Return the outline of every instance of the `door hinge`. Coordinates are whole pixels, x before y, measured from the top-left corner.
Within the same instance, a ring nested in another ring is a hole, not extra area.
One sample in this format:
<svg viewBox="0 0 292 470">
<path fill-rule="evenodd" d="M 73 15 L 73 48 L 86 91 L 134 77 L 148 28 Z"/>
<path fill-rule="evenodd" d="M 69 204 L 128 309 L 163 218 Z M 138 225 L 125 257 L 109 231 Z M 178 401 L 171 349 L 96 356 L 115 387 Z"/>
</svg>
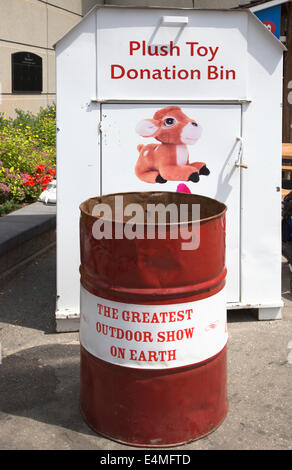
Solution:
<svg viewBox="0 0 292 470">
<path fill-rule="evenodd" d="M 103 123 L 101 120 L 99 123 L 99 132 L 102 133 L 103 131 Z"/>
</svg>

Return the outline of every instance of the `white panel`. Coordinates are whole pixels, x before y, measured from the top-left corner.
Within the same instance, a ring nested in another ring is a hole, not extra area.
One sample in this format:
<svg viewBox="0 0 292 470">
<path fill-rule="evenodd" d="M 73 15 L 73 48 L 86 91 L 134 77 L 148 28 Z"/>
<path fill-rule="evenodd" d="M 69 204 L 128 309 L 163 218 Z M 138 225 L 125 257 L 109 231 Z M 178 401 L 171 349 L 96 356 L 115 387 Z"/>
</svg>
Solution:
<svg viewBox="0 0 292 470">
<path fill-rule="evenodd" d="M 258 27 L 257 20 L 250 16 L 249 35 L 250 42 L 249 49 L 249 69 L 250 73 L 249 88 L 249 94 L 253 102 L 246 107 L 243 118 L 244 162 L 248 164 L 248 169 L 242 171 L 242 299 L 244 304 L 274 304 L 281 305 L 281 146 L 282 134 L 281 130 L 282 118 L 282 54 L 278 45 L 275 41 L 268 41 L 266 31 Z"/>
<path fill-rule="evenodd" d="M 195 119 L 202 127 L 203 131 L 201 137 L 195 145 L 189 146 L 190 162 L 199 161 L 205 161 L 211 172 L 210 176 L 201 176 L 199 183 L 188 182 L 187 185 L 192 192 L 215 198 L 226 204 L 228 208 L 227 215 L 227 266 L 228 272 L 227 281 L 227 298 L 229 302 L 239 301 L 239 287 L 240 211 L 240 170 L 234 166 L 238 156 L 239 146 L 235 139 L 240 136 L 241 124 L 241 110 L 240 105 L 181 105 L 182 110 L 185 114 Z M 168 181 L 164 184 L 152 184 L 140 181 L 135 174 L 134 170 L 138 156 L 137 144 L 160 143 L 152 138 L 142 138 L 135 131 L 136 124 L 143 119 L 152 118 L 155 112 L 166 105 L 134 104 L 130 105 L 102 105 L 103 130 L 102 161 L 102 194 L 124 191 L 147 191 L 158 190 L 175 191 L 179 182 Z"/>
<path fill-rule="evenodd" d="M 175 16 L 176 10 L 145 9 L 142 13 L 140 9 L 105 9 L 97 11 L 98 39 L 98 98 L 103 99 L 175 99 L 241 99 L 246 98 L 247 56 L 247 46 L 246 39 L 248 14 L 244 12 L 223 12 L 187 11 L 188 25 L 175 24 L 166 26 L 162 24 L 163 16 Z M 148 45 L 152 45 L 152 52 L 155 45 L 163 48 L 159 50 L 159 56 L 149 56 Z M 145 70 L 141 79 L 140 69 L 149 70 L 150 78 Z M 230 72 L 226 78 L 226 70 L 233 70 L 234 74 Z M 130 41 L 135 43 L 130 51 Z M 199 70 L 191 75 L 191 70 Z M 143 48 L 143 41 L 146 48 L 145 54 Z M 128 77 L 127 70 L 132 70 Z M 186 70 L 189 75 L 179 70 Z M 186 42 L 199 43 L 191 45 Z M 160 71 L 153 74 L 154 69 Z M 137 79 L 135 69 L 138 75 Z"/>
<path fill-rule="evenodd" d="M 90 99 L 95 92 L 96 86 L 96 29 L 95 16 L 91 15 L 80 24 L 79 28 L 75 28 L 57 47 L 57 126 L 59 130 L 57 134 L 57 238 L 57 278 L 58 308 L 59 312 L 79 313 L 79 287 L 80 283 L 79 266 L 79 206 L 81 202 L 88 198 L 99 194 L 99 132 L 98 127 L 100 114 L 98 106 L 90 104 Z"/>
</svg>

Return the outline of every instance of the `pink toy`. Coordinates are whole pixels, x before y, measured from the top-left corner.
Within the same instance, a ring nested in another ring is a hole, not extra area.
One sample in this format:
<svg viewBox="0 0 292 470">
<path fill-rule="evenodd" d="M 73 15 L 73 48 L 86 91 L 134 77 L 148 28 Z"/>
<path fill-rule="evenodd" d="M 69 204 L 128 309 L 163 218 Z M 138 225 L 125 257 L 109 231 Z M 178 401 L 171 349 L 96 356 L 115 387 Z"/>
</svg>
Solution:
<svg viewBox="0 0 292 470">
<path fill-rule="evenodd" d="M 187 185 L 183 183 L 180 183 L 177 187 L 176 192 L 184 193 L 188 193 L 190 194 L 191 192 Z"/>
</svg>

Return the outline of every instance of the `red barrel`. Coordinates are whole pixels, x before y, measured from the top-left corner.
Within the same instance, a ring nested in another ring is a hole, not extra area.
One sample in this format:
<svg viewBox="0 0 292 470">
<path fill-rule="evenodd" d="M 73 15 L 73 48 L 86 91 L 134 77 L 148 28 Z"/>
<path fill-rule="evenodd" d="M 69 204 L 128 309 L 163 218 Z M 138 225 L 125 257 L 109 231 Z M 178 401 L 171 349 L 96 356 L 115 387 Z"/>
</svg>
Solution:
<svg viewBox="0 0 292 470">
<path fill-rule="evenodd" d="M 99 433 L 119 442 L 136 446 L 159 447 L 179 445 L 204 436 L 216 429 L 226 416 L 228 407 L 227 396 L 226 353 L 227 335 L 225 289 L 225 205 L 213 199 L 197 195 L 166 192 L 145 192 L 112 194 L 90 199 L 81 204 L 80 232 L 81 240 L 81 312 L 80 331 L 81 353 L 81 388 L 80 401 L 82 414 L 89 426 Z M 184 207 L 183 217 L 176 221 L 169 216 L 163 221 L 152 218 L 158 204 L 180 208 Z M 141 207 L 139 214 L 133 212 L 134 203 Z M 191 209 L 200 206 L 200 218 Z M 164 227 L 163 239 L 159 231 Z"/>
</svg>

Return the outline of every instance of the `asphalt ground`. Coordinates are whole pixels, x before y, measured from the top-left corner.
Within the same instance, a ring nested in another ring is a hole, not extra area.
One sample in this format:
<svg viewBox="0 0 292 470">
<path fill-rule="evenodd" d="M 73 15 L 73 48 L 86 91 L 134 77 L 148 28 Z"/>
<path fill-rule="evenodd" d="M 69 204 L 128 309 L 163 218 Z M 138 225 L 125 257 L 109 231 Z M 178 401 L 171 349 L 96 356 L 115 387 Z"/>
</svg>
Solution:
<svg viewBox="0 0 292 470">
<path fill-rule="evenodd" d="M 13 277 L 3 282 L 0 291 L 0 337 L 2 352 L 2 363 L 0 367 L 0 450 L 59 450 L 63 449 L 126 450 L 135 448 L 119 444 L 94 433 L 83 420 L 79 408 L 79 333 L 55 333 L 55 250 L 50 250 Z M 292 296 L 290 292 L 290 273 L 287 262 L 283 258 L 283 299 L 285 303 L 282 320 L 268 321 L 257 321 L 256 311 L 229 311 L 228 316 L 228 384 L 229 410 L 225 420 L 218 429 L 206 437 L 175 449 L 182 450 L 287 450 L 292 448 Z"/>
</svg>

